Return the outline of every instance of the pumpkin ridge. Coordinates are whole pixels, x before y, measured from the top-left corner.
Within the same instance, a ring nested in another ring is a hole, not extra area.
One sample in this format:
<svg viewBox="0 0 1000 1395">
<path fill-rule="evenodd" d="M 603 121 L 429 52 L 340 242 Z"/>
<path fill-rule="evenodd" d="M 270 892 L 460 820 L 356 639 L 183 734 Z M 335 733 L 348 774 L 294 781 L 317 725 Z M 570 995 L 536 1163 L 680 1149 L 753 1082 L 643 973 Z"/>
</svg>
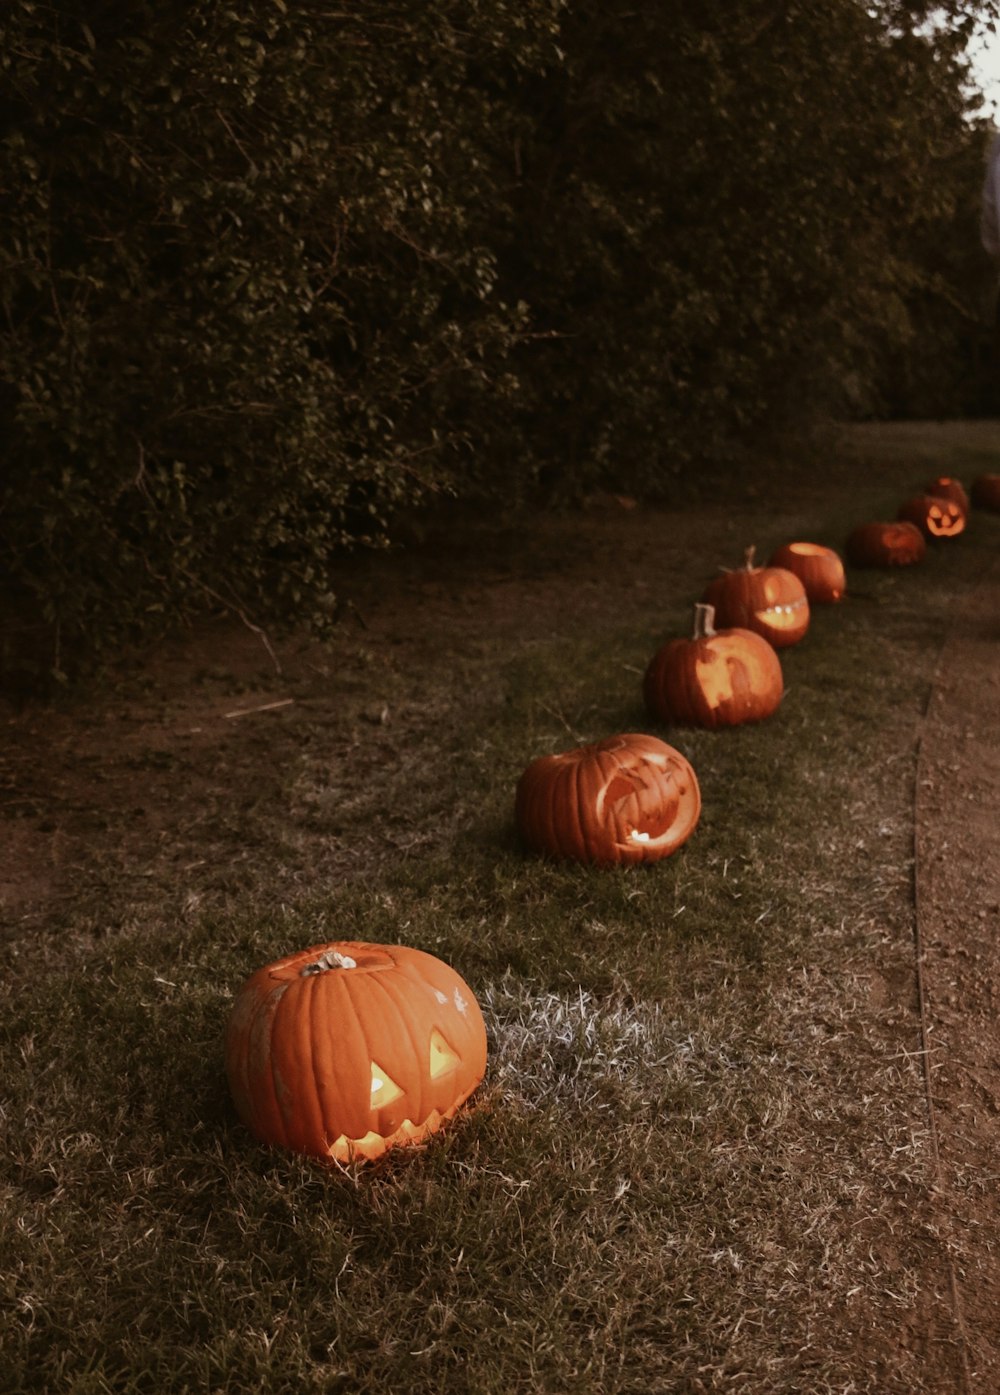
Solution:
<svg viewBox="0 0 1000 1395">
<path fill-rule="evenodd" d="M 672 641 L 668 641 L 652 659 L 648 668 L 649 680 L 647 685 L 646 700 L 647 709 L 662 721 L 669 723 L 676 720 L 678 707 L 691 700 L 686 674 L 681 680 L 678 702 L 671 701 L 672 695 L 666 691 L 666 675 L 668 671 L 670 657 L 674 647 Z"/>
<path fill-rule="evenodd" d="M 556 799 L 550 798 L 548 793 L 541 784 L 537 767 L 531 804 L 536 821 L 536 828 L 540 827 L 542 836 L 537 839 L 537 845 L 544 849 L 553 850 L 558 855 L 562 853 L 562 839 L 559 831 L 556 810 L 562 798 L 562 793 L 567 784 L 572 785 L 575 772 L 570 766 L 555 767 L 554 772 Z"/>
<path fill-rule="evenodd" d="M 536 811 L 540 811 L 545 840 L 540 844 L 544 848 L 554 849 L 558 853 L 562 853 L 562 842 L 556 815 L 557 800 L 550 798 L 547 791 L 537 786 L 540 782 L 536 781 L 534 800 Z M 572 786 L 575 773 L 573 767 L 555 768 L 555 788 L 561 800 L 563 788 L 567 785 Z"/>
<path fill-rule="evenodd" d="M 323 1147 L 328 1153 L 340 1136 L 362 1136 L 352 1130 L 350 1116 L 344 1114 L 344 1100 L 348 1101 L 367 1128 L 370 1111 L 367 1100 L 359 1103 L 356 1082 L 356 1059 L 370 1060 L 370 1046 L 358 999 L 370 997 L 369 982 L 377 975 L 366 975 L 352 983 L 351 991 L 347 991 L 347 983 L 342 984 L 340 1012 L 327 1015 L 326 1026 L 325 1059 L 330 1072 L 330 1084 L 325 1092 L 332 1097 L 323 1103 Z M 338 1118 L 337 1100 L 343 1117 Z"/>
<path fill-rule="evenodd" d="M 366 1022 L 375 1011 L 372 1000 L 379 995 L 377 987 L 366 977 L 365 981 L 354 984 L 351 991 L 344 994 L 344 1012 L 337 1022 L 335 1031 L 331 1034 L 330 1059 L 343 1067 L 337 1081 L 337 1094 L 341 1102 L 340 1116 L 334 1111 L 324 1132 L 324 1148 L 328 1156 L 350 1161 L 354 1154 L 354 1145 L 370 1134 L 379 1132 L 371 1127 L 371 1070 L 375 1057 Z M 347 1027 L 348 1013 L 352 1020 L 352 1040 L 348 1046 L 343 1040 Z"/>
<path fill-rule="evenodd" d="M 610 788 L 618 778 L 625 778 L 620 775 L 621 763 L 615 751 L 602 749 L 598 753 L 599 780 L 591 780 L 590 803 L 595 814 L 599 812 L 600 817 L 597 821 L 591 816 L 585 821 L 590 833 L 589 856 L 605 864 L 609 859 L 608 843 L 616 844 L 620 841 L 618 821 L 611 825 L 607 822 L 608 796 Z M 616 801 L 612 807 L 618 807 Z M 603 837 L 604 847 L 600 842 Z"/>
<path fill-rule="evenodd" d="M 246 1035 L 247 1045 L 247 1077 L 250 1082 L 259 1082 L 264 1086 L 267 1096 L 264 1113 L 265 1121 L 276 1124 L 283 1146 L 290 1146 L 286 1120 L 282 1106 L 272 1047 L 273 1043 L 275 1018 L 285 995 L 284 990 L 278 998 L 266 984 L 257 986 L 257 1007 Z M 254 1102 L 251 1113 L 251 1127 L 255 1132 L 260 1125 L 261 1109 Z M 251 1099 L 256 1102 L 256 1089 L 251 1088 Z M 254 1057 L 259 1057 L 258 1064 L 254 1066 Z"/>
<path fill-rule="evenodd" d="M 284 1125 L 289 1147 L 298 1151 L 311 1151 L 308 1147 L 309 1133 L 302 1121 L 301 1108 L 294 1083 L 303 1079 L 301 1006 L 299 989 L 301 984 L 294 981 L 282 995 L 276 1007 L 270 1033 L 270 1055 L 276 1098 Z"/>
<path fill-rule="evenodd" d="M 412 1060 L 417 1062 L 417 1069 L 413 1072 L 416 1082 L 416 1091 L 409 1079 L 402 1085 L 407 1097 L 410 1122 L 419 1128 L 426 1120 L 430 1112 L 425 1089 L 427 1068 L 425 1044 L 417 1038 L 417 1026 L 411 1018 L 410 1005 L 406 997 L 390 979 L 378 985 L 382 992 L 389 1000 L 394 1011 L 393 1022 L 397 1036 L 405 1038 L 408 1049 L 407 1053 L 398 1052 L 398 1045 L 393 1043 L 400 1060 Z M 389 1014 L 380 1014 L 380 1018 L 385 1021 Z"/>
<path fill-rule="evenodd" d="M 690 714 L 695 720 L 702 721 L 709 717 L 708 709 L 697 676 L 697 663 L 706 661 L 706 656 L 711 653 L 711 639 L 705 638 L 697 641 L 694 653 L 694 662 L 689 665 L 682 661 L 680 671 L 680 703 L 667 703 L 672 710 L 674 718 L 683 721 L 686 714 Z M 663 686 L 669 671 L 669 662 L 664 662 L 660 681 Z M 683 651 L 678 645 L 673 651 L 683 657 Z M 665 657 L 666 661 L 672 656 L 668 653 Z"/>
<path fill-rule="evenodd" d="M 302 1021 L 299 1035 L 298 1080 L 308 1082 L 307 1088 L 298 1090 L 296 1098 L 306 1136 L 320 1141 L 325 1135 L 325 1123 L 318 1085 L 318 1077 L 324 1069 L 324 1061 L 318 1042 L 319 1025 L 326 1014 L 320 994 L 320 980 L 325 976 L 321 974 L 302 979 L 300 991 L 303 995 L 301 1010 Z M 334 990 L 334 984 L 324 984 L 324 997 Z"/>
<path fill-rule="evenodd" d="M 552 766 L 555 798 L 550 797 L 552 791 L 546 790 L 540 771 L 536 768 L 536 775 L 533 781 L 532 808 L 536 829 L 539 835 L 536 840 L 536 845 L 557 855 L 562 854 L 562 843 L 555 811 L 558 803 L 563 797 L 563 791 L 572 784 L 575 773 L 571 766 Z M 555 759 L 550 755 L 549 760 Z"/>
<path fill-rule="evenodd" d="M 612 844 L 612 851 L 599 849 L 596 855 L 605 862 L 616 857 L 613 848 L 627 846 L 627 835 L 623 831 L 623 821 L 617 812 L 626 801 L 637 802 L 635 782 L 624 769 L 622 760 L 616 751 L 600 751 L 602 780 L 595 794 L 595 810 L 599 809 L 600 817 L 595 827 L 605 832 L 607 840 Z M 617 779 L 627 787 L 627 793 L 611 802 L 614 813 L 613 824 L 609 824 L 607 816 L 609 795 Z"/>
<path fill-rule="evenodd" d="M 268 1096 L 269 1116 L 277 1122 L 284 1146 L 288 1146 L 288 1131 L 279 1096 L 278 1082 L 275 1076 L 272 1049 L 275 1017 L 284 995 L 284 990 L 278 998 L 265 985 L 258 989 L 257 1007 L 252 1015 L 251 1026 L 247 1033 L 247 1081 L 259 1079 L 265 1086 Z M 263 1063 L 254 1068 L 254 1056 L 261 1046 L 267 1046 L 263 1056 Z M 258 1122 L 259 1110 L 253 1106 L 251 1117 L 254 1126 Z M 251 1099 L 256 1096 L 252 1090 Z"/>
<path fill-rule="evenodd" d="M 658 691 L 656 706 L 664 714 L 667 721 L 683 720 L 684 711 L 690 712 L 693 704 L 698 702 L 697 686 L 687 666 L 682 664 L 677 685 L 677 699 L 669 690 L 668 676 L 672 662 L 683 655 L 683 646 L 687 641 L 670 641 L 661 649 L 656 674 L 656 683 Z M 705 641 L 692 641 L 694 647 L 692 652 L 700 652 Z"/>
<path fill-rule="evenodd" d="M 582 815 L 583 800 L 585 792 L 583 785 L 585 761 L 578 759 L 573 762 L 569 807 L 572 817 L 572 826 L 570 831 L 572 836 L 571 854 L 591 859 L 594 855 L 586 822 Z M 557 811 L 560 806 L 556 801 L 550 801 L 553 817 L 553 828 L 558 840 Z M 599 767 L 602 753 L 597 753 Z"/>
<path fill-rule="evenodd" d="M 297 1098 L 304 1119 L 303 1126 L 308 1137 L 321 1138 L 325 1132 L 322 1107 L 317 1086 L 317 1075 L 323 1068 L 322 1056 L 317 1049 L 316 1032 L 322 1013 L 318 1011 L 317 992 L 322 974 L 302 979 L 299 989 L 303 996 L 301 1009 L 302 1019 L 300 1042 L 301 1056 L 297 1063 L 298 1079 L 309 1081 L 308 1089 L 298 1091 Z M 325 985 L 327 992 L 333 985 Z"/>
<path fill-rule="evenodd" d="M 602 827 L 606 827 L 606 822 L 608 807 L 608 795 L 610 788 L 618 776 L 618 765 L 612 753 L 603 749 L 598 749 L 595 754 L 600 779 L 594 781 L 594 814 Z"/>
</svg>

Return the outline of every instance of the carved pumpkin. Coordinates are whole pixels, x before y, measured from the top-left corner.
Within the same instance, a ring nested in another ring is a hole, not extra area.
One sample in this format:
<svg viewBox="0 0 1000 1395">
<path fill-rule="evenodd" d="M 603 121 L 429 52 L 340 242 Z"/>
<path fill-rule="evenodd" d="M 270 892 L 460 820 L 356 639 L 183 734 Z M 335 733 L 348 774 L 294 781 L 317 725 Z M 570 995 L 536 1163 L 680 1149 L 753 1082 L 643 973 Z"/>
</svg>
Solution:
<svg viewBox="0 0 1000 1395">
<path fill-rule="evenodd" d="M 928 539 L 934 540 L 955 537 L 964 531 L 966 524 L 966 514 L 960 505 L 953 500 L 942 496 L 923 495 L 904 502 L 899 511 L 898 518 L 912 523 L 918 527 Z"/>
<path fill-rule="evenodd" d="M 691 835 L 700 817 L 701 797 L 695 773 L 683 755 L 668 744 L 647 734 L 625 733 L 562 753 L 538 757 L 522 773 L 516 789 L 515 816 L 522 838 L 530 849 L 547 855 L 605 865 L 652 862 L 672 854 Z"/>
<path fill-rule="evenodd" d="M 972 504 L 976 507 L 991 511 L 1000 511 L 1000 474 L 984 474 L 977 477 L 973 482 L 971 488 L 971 496 Z"/>
<path fill-rule="evenodd" d="M 470 989 L 454 970 L 430 954 L 412 948 L 341 941 L 297 952 L 257 970 L 238 991 L 226 1033 L 226 1072 L 239 1117 L 259 1140 L 329 1161 L 376 1158 L 392 1146 L 420 1142 L 453 1115 L 481 1081 L 486 1065 L 486 1034 L 480 1009 Z"/>
<path fill-rule="evenodd" d="M 714 629 L 714 610 L 710 605 L 695 604 L 693 638 L 668 640 L 650 660 L 644 679 L 644 698 L 649 713 L 662 721 L 711 728 L 761 720 L 775 712 L 783 696 L 783 678 L 780 662 L 772 645 L 758 634 L 744 628 Z"/>
<path fill-rule="evenodd" d="M 849 561 L 857 567 L 897 567 L 910 565 L 920 562 L 926 554 L 926 543 L 923 534 L 915 524 L 905 521 L 875 522 L 857 526 L 848 537 L 845 548 Z"/>
<path fill-rule="evenodd" d="M 947 498 L 958 504 L 967 516 L 970 506 L 969 496 L 960 481 L 952 477 L 938 477 L 930 482 L 924 489 L 924 495 Z"/>
<path fill-rule="evenodd" d="M 754 546 L 746 550 L 743 568 L 726 572 L 708 584 L 701 601 L 714 606 L 719 626 L 745 628 L 756 632 L 777 648 L 792 645 L 800 641 L 808 630 L 810 615 L 805 589 L 798 577 L 784 568 L 754 566 Z"/>
<path fill-rule="evenodd" d="M 841 600 L 847 587 L 843 564 L 837 552 L 831 548 L 808 542 L 792 542 L 779 547 L 769 560 L 768 566 L 787 569 L 795 574 L 803 584 L 810 605 L 814 603 L 832 603 Z"/>
</svg>

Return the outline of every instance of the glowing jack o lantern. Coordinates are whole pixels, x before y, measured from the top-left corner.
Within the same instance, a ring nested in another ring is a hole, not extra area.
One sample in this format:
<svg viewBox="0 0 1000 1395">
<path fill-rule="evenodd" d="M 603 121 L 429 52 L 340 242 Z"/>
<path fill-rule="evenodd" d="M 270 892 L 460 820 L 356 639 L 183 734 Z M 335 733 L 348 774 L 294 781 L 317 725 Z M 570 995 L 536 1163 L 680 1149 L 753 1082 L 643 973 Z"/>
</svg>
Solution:
<svg viewBox="0 0 1000 1395">
<path fill-rule="evenodd" d="M 984 474 L 977 477 L 973 482 L 971 488 L 971 497 L 972 503 L 975 507 L 990 511 L 1000 511 L 1000 474 Z"/>
<path fill-rule="evenodd" d="M 843 564 L 838 554 L 831 548 L 809 542 L 791 542 L 778 548 L 769 559 L 768 566 L 783 568 L 794 573 L 802 583 L 810 605 L 833 603 L 842 599 L 846 590 L 846 581 Z"/>
<path fill-rule="evenodd" d="M 947 498 L 958 504 L 964 513 L 968 514 L 970 506 L 969 496 L 960 481 L 952 477 L 938 477 L 930 482 L 924 489 L 924 494 L 929 496 Z"/>
<path fill-rule="evenodd" d="M 898 518 L 912 523 L 920 529 L 929 540 L 936 540 L 956 537 L 964 531 L 966 524 L 966 512 L 952 499 L 941 496 L 923 495 L 907 501 L 900 507 Z"/>
<path fill-rule="evenodd" d="M 758 567 L 754 565 L 755 547 L 746 549 L 743 568 L 728 571 L 708 584 L 701 600 L 714 607 L 719 626 L 745 628 L 760 635 L 776 648 L 790 646 L 804 638 L 809 626 L 810 617 L 809 604 L 803 584 L 794 573 L 779 567 Z"/>
<path fill-rule="evenodd" d="M 845 548 L 848 559 L 854 566 L 888 568 L 912 565 L 921 561 L 926 553 L 926 542 L 923 534 L 915 524 L 907 521 L 875 522 L 857 526 L 848 537 Z"/>
<path fill-rule="evenodd" d="M 783 678 L 780 662 L 774 648 L 762 636 L 743 628 L 714 630 L 714 609 L 708 605 L 695 603 L 692 639 L 671 639 L 654 654 L 645 672 L 643 688 L 646 706 L 651 715 L 666 722 L 713 728 L 761 720 L 775 712 L 783 696 Z"/>
<path fill-rule="evenodd" d="M 226 1071 L 238 1115 L 259 1140 L 331 1162 L 374 1159 L 393 1146 L 420 1142 L 453 1116 L 483 1078 L 486 1062 L 486 1034 L 481 1012 L 469 987 L 453 969 L 430 954 L 409 947 L 340 942 L 300 951 L 258 970 L 238 992 L 226 1032 Z"/>
<path fill-rule="evenodd" d="M 556 857 L 606 865 L 653 862 L 672 854 L 686 841 L 698 823 L 701 806 L 700 789 L 693 769 L 681 753 L 656 737 L 629 732 L 562 753 L 539 757 L 522 772 L 515 793 L 515 818 L 523 841 L 534 851 Z"/>
</svg>

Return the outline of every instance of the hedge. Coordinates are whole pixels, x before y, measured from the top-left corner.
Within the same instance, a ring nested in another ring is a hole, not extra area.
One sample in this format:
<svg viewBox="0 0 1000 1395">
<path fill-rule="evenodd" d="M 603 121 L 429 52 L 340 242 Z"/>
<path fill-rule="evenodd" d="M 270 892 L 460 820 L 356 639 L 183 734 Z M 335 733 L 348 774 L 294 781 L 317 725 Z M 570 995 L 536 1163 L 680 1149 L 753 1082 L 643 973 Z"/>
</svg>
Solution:
<svg viewBox="0 0 1000 1395">
<path fill-rule="evenodd" d="M 0 351 L 5 462 L 0 480 L 0 569 L 19 622 L 5 631 L 9 663 L 25 633 L 44 635 L 42 666 L 55 669 L 208 604 L 323 627 L 336 612 L 328 562 L 344 547 L 385 542 L 399 509 L 446 494 L 501 505 L 607 485 L 663 496 L 737 442 L 833 409 L 878 410 L 928 356 L 916 333 L 929 323 L 952 358 L 931 351 L 934 383 L 950 383 L 985 270 L 976 252 L 941 258 L 940 246 L 973 241 L 982 141 L 966 114 L 960 42 L 854 0 L 739 4 L 716 15 L 690 0 L 644 6 L 565 0 L 392 0 L 380 6 L 263 0 L 161 7 L 146 0 L 12 0 L 0 22 L 2 170 L 6 214 L 0 237 Z"/>
</svg>

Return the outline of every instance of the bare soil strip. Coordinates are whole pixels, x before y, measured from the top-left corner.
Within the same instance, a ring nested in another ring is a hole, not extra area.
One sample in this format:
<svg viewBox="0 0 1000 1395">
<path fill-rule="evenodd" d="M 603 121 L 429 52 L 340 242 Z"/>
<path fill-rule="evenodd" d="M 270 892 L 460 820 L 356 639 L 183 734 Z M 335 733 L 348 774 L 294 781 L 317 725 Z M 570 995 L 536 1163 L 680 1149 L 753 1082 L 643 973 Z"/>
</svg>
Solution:
<svg viewBox="0 0 1000 1395">
<path fill-rule="evenodd" d="M 954 1332 L 938 1339 L 957 1346 L 956 1389 L 990 1395 L 1000 1389 L 1000 1256 L 994 1222 L 997 1183 L 1000 1178 L 1000 1021 L 997 1010 L 1000 979 L 1000 736 L 1000 566 L 995 561 L 959 615 L 943 648 L 920 739 L 915 800 L 917 950 L 920 957 L 932 1132 L 936 1140 L 936 1223 L 950 1259 L 951 1274 L 945 1276 L 954 1309 Z"/>
</svg>

